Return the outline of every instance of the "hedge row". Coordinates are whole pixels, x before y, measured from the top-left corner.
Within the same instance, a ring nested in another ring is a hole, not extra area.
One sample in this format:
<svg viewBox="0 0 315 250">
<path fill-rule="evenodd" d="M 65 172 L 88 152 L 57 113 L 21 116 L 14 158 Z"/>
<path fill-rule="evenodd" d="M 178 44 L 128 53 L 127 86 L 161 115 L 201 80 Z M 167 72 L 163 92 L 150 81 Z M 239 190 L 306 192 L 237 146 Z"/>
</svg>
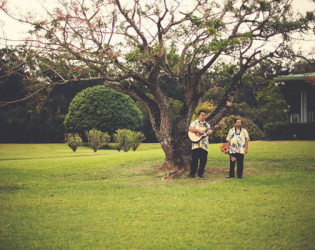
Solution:
<svg viewBox="0 0 315 250">
<path fill-rule="evenodd" d="M 122 148 L 126 153 L 131 147 L 134 152 L 145 138 L 142 132 L 137 132 L 126 129 L 118 129 L 113 136 L 114 141 L 119 152 Z M 86 132 L 86 136 L 88 140 L 88 144 L 96 153 L 102 146 L 107 146 L 110 141 L 111 136 L 106 132 L 104 132 L 94 129 Z M 80 135 L 76 133 L 69 133 L 65 135 L 65 140 L 70 148 L 75 152 L 80 145 L 82 145 L 82 139 Z"/>
<path fill-rule="evenodd" d="M 277 122 L 275 123 L 269 123 L 265 124 L 264 128 L 265 138 L 267 140 L 314 140 L 315 138 L 315 123 L 284 123 Z"/>
<path fill-rule="evenodd" d="M 235 126 L 235 119 L 241 119 L 242 121 L 242 126 L 247 130 L 249 134 L 250 140 L 254 141 L 255 140 L 261 140 L 264 138 L 264 134 L 258 126 L 251 120 L 250 119 L 238 116 L 230 115 L 232 116 L 225 117 L 218 123 L 223 125 L 222 126 L 222 127 L 217 130 L 212 137 L 210 137 L 211 142 L 216 142 L 214 143 L 220 142 L 224 142 L 226 141 L 226 137 L 230 129 Z"/>
<path fill-rule="evenodd" d="M 211 138 L 211 142 L 224 142 L 229 129 L 234 126 L 235 118 L 240 118 L 244 127 L 248 131 L 251 141 L 258 140 L 315 140 L 315 123 L 294 123 L 284 122 L 266 123 L 264 127 L 264 132 L 261 130 L 259 128 L 254 122 L 247 118 L 243 118 L 238 116 L 230 115 L 232 116 L 224 117 L 219 123 L 223 124 L 222 128 L 218 129 L 215 133 Z"/>
</svg>

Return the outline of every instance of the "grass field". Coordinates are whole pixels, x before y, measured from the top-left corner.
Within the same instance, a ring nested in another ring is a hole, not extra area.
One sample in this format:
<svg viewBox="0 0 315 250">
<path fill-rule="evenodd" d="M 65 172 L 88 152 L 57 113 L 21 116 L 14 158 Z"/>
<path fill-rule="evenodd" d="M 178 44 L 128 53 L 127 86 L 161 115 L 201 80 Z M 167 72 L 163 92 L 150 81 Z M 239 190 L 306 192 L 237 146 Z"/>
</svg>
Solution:
<svg viewBox="0 0 315 250">
<path fill-rule="evenodd" d="M 187 179 L 187 172 L 173 181 L 162 181 L 162 177 L 165 173 L 157 170 L 163 161 L 163 153 L 158 144 L 142 144 L 136 152 L 118 152 L 112 149 L 99 151 L 95 154 L 90 148 L 80 147 L 75 154 L 64 144 L 0 144 L 0 249 L 169 249 L 315 249 L 315 156 L 314 152 L 315 141 L 298 141 L 264 142 L 250 142 L 249 154 L 245 156 L 244 179 L 225 179 L 228 169 L 228 157 L 219 151 L 219 144 L 211 144 L 209 153 L 205 179 Z"/>
</svg>

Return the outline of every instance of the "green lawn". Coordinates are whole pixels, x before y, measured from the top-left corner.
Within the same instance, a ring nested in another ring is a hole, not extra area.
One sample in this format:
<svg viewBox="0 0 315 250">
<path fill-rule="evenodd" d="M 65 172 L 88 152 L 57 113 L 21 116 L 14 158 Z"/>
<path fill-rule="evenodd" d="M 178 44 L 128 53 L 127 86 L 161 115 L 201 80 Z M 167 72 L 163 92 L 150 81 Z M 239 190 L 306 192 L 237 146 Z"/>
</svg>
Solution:
<svg viewBox="0 0 315 250">
<path fill-rule="evenodd" d="M 158 144 L 142 144 L 136 152 L 118 152 L 112 149 L 102 150 L 95 153 L 90 148 L 80 147 L 75 154 L 64 144 L 0 144 L 0 249 L 179 249 L 315 249 L 315 156 L 314 152 L 315 141 L 250 142 L 249 154 L 245 156 L 244 179 L 225 179 L 229 167 L 228 157 L 219 151 L 219 144 L 211 144 L 209 153 L 205 179 L 187 179 L 187 172 L 173 181 L 162 181 L 162 177 L 165 173 L 157 170 L 163 161 L 163 153 Z"/>
</svg>

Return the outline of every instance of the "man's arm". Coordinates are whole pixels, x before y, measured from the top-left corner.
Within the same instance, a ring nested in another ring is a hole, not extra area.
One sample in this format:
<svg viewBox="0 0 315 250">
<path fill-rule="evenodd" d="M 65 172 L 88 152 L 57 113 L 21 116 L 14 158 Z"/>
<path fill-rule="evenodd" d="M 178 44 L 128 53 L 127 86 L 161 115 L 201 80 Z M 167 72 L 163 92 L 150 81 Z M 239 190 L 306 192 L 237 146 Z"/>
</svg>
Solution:
<svg viewBox="0 0 315 250">
<path fill-rule="evenodd" d="M 248 141 L 246 141 L 245 144 L 245 148 L 244 153 L 247 154 L 248 152 Z"/>
<path fill-rule="evenodd" d="M 245 132 L 245 146 L 244 153 L 247 154 L 248 152 L 248 144 L 250 139 L 248 134 L 247 130 L 245 130 L 246 134 Z"/>
<path fill-rule="evenodd" d="M 234 156 L 230 155 L 232 161 L 233 163 L 236 159 Z M 230 150 L 230 140 L 227 140 L 227 143 Z M 228 154 L 230 154 L 229 152 Z"/>
<path fill-rule="evenodd" d="M 206 132 L 204 130 L 200 130 L 196 128 L 192 127 L 189 127 L 189 131 L 193 133 L 197 133 L 202 135 Z"/>
<path fill-rule="evenodd" d="M 212 136 L 210 135 L 214 134 L 215 130 L 220 126 L 217 125 L 215 126 L 214 127 L 214 128 L 209 130 L 208 135 L 208 136 Z"/>
</svg>

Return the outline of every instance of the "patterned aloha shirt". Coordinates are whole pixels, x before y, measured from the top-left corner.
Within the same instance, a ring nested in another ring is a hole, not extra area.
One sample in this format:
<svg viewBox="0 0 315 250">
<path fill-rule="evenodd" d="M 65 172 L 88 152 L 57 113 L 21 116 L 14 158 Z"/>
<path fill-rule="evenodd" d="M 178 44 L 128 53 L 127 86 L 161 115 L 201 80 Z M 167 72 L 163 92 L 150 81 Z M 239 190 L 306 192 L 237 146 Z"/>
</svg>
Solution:
<svg viewBox="0 0 315 250">
<path fill-rule="evenodd" d="M 237 153 L 244 154 L 245 146 L 245 142 L 249 141 L 250 140 L 249 135 L 246 129 L 242 128 L 241 127 L 241 131 L 238 133 L 236 133 L 236 131 L 235 127 L 234 127 L 229 130 L 226 140 L 230 141 L 230 154 Z"/>
<path fill-rule="evenodd" d="M 201 148 L 207 151 L 208 151 L 209 142 L 208 137 L 209 136 L 206 136 L 197 143 L 192 143 L 192 150 L 194 149 Z M 189 126 L 197 129 L 209 129 L 211 128 L 210 124 L 206 123 L 201 123 L 198 118 L 197 120 L 193 121 Z"/>
</svg>

